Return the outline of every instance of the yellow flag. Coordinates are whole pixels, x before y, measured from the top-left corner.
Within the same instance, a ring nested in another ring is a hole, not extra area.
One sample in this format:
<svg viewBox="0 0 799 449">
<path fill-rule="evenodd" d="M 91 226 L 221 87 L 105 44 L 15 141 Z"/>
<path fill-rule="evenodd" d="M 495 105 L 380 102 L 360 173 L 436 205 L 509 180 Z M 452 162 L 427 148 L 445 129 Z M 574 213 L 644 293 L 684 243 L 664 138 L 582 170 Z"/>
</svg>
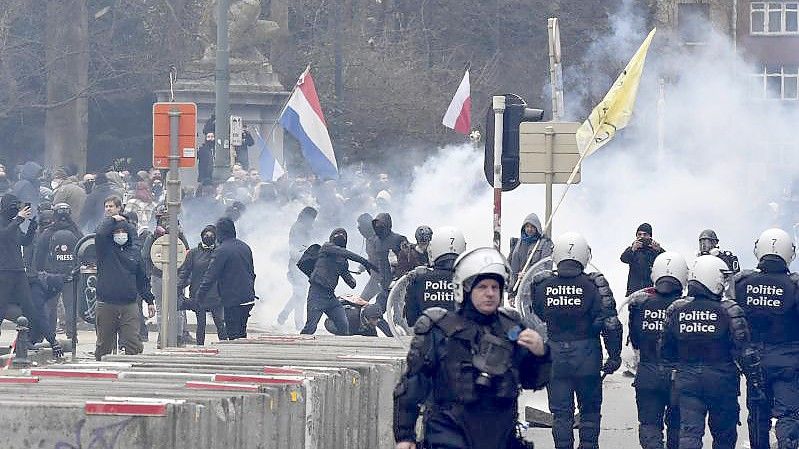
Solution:
<svg viewBox="0 0 799 449">
<path fill-rule="evenodd" d="M 601 102 L 595 107 L 588 118 L 579 128 L 576 135 L 578 145 L 583 159 L 596 151 L 612 139 L 618 130 L 622 129 L 629 123 L 636 98 L 641 75 L 648 49 L 657 29 L 653 29 L 616 80 Z"/>
</svg>

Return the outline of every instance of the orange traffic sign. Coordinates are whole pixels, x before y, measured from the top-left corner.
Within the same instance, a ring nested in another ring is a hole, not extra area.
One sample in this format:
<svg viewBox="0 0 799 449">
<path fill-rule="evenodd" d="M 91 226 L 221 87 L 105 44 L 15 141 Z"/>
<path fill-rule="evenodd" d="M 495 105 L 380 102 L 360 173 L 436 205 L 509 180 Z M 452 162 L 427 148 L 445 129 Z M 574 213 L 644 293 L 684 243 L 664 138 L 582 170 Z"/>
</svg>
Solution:
<svg viewBox="0 0 799 449">
<path fill-rule="evenodd" d="M 196 148 L 197 107 L 195 103 L 160 102 L 153 104 L 153 167 L 161 169 L 169 169 L 170 139 L 170 127 L 169 112 L 174 109 L 181 112 L 178 129 L 178 151 L 180 158 L 179 167 L 194 167 L 196 158 Z"/>
</svg>

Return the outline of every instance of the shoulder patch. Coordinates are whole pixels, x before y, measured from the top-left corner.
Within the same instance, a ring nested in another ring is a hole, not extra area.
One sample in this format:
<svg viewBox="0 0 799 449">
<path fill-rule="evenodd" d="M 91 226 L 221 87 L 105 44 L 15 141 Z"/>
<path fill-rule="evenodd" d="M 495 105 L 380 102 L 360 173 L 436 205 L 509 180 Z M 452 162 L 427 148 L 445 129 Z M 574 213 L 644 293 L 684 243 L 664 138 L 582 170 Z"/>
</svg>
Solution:
<svg viewBox="0 0 799 449">
<path fill-rule="evenodd" d="M 732 300 L 724 299 L 721 302 L 722 307 L 726 310 L 730 318 L 737 318 L 744 317 L 745 313 L 742 308 L 738 304 L 738 303 Z"/>
<path fill-rule="evenodd" d="M 654 288 L 647 288 L 642 290 L 637 291 L 630 295 L 629 300 L 629 307 L 634 307 L 640 305 L 644 303 L 655 296 L 655 292 Z"/>
<path fill-rule="evenodd" d="M 533 276 L 532 283 L 534 285 L 542 282 L 547 279 L 554 277 L 554 272 L 551 270 L 544 270 L 538 273 L 537 273 Z"/>
<path fill-rule="evenodd" d="M 754 274 L 759 272 L 758 270 L 748 269 L 747 270 L 743 270 L 737 273 L 733 276 L 733 280 L 736 284 L 740 281 Z"/>
<path fill-rule="evenodd" d="M 520 313 L 514 309 L 506 307 L 499 307 L 498 312 L 502 315 L 515 322 L 519 323 L 522 319 Z"/>
</svg>

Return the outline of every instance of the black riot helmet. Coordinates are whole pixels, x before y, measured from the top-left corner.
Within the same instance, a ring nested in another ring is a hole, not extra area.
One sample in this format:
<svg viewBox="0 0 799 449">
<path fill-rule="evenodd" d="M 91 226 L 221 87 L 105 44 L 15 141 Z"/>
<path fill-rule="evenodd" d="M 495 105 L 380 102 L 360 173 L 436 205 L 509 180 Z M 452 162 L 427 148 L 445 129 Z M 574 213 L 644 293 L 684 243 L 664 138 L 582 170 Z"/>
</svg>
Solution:
<svg viewBox="0 0 799 449">
<path fill-rule="evenodd" d="M 433 232 L 431 228 L 426 225 L 422 225 L 417 228 L 415 232 L 415 239 L 418 244 L 425 244 L 430 242 L 432 238 Z"/>
<path fill-rule="evenodd" d="M 714 230 L 710 229 L 704 229 L 700 234 L 698 239 L 700 248 L 700 253 L 706 254 L 710 252 L 712 249 L 717 247 L 719 241 L 717 235 Z"/>
<path fill-rule="evenodd" d="M 54 216 L 56 221 L 65 221 L 70 219 L 72 214 L 71 206 L 67 203 L 58 203 L 53 206 L 53 210 Z"/>
</svg>

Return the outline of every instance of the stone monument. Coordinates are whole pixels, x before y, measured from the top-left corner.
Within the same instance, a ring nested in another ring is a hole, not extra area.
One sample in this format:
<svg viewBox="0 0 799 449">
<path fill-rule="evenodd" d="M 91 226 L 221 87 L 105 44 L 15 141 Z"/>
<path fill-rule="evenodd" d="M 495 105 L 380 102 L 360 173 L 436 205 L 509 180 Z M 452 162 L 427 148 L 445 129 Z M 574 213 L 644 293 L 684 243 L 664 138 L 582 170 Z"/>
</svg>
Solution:
<svg viewBox="0 0 799 449">
<path fill-rule="evenodd" d="M 230 54 L 230 83 L 229 94 L 231 115 L 240 116 L 251 131 L 256 127 L 264 138 L 271 131 L 289 94 L 279 81 L 268 60 L 259 49 L 279 28 L 276 22 L 259 19 L 261 8 L 261 0 L 231 0 L 229 16 Z M 173 93 L 176 102 L 193 102 L 197 104 L 198 136 L 198 147 L 205 138 L 200 135 L 204 124 L 214 112 L 215 97 L 216 1 L 210 0 L 207 4 L 200 27 L 201 40 L 205 46 L 202 57 L 186 65 L 177 75 L 177 80 L 171 89 L 157 91 L 157 101 L 169 101 Z M 192 170 L 181 170 L 181 180 L 184 186 L 196 185 L 196 167 Z M 259 154 L 250 146 L 250 168 L 258 168 Z M 276 140 L 282 143 L 282 130 L 278 129 L 278 135 Z"/>
</svg>

